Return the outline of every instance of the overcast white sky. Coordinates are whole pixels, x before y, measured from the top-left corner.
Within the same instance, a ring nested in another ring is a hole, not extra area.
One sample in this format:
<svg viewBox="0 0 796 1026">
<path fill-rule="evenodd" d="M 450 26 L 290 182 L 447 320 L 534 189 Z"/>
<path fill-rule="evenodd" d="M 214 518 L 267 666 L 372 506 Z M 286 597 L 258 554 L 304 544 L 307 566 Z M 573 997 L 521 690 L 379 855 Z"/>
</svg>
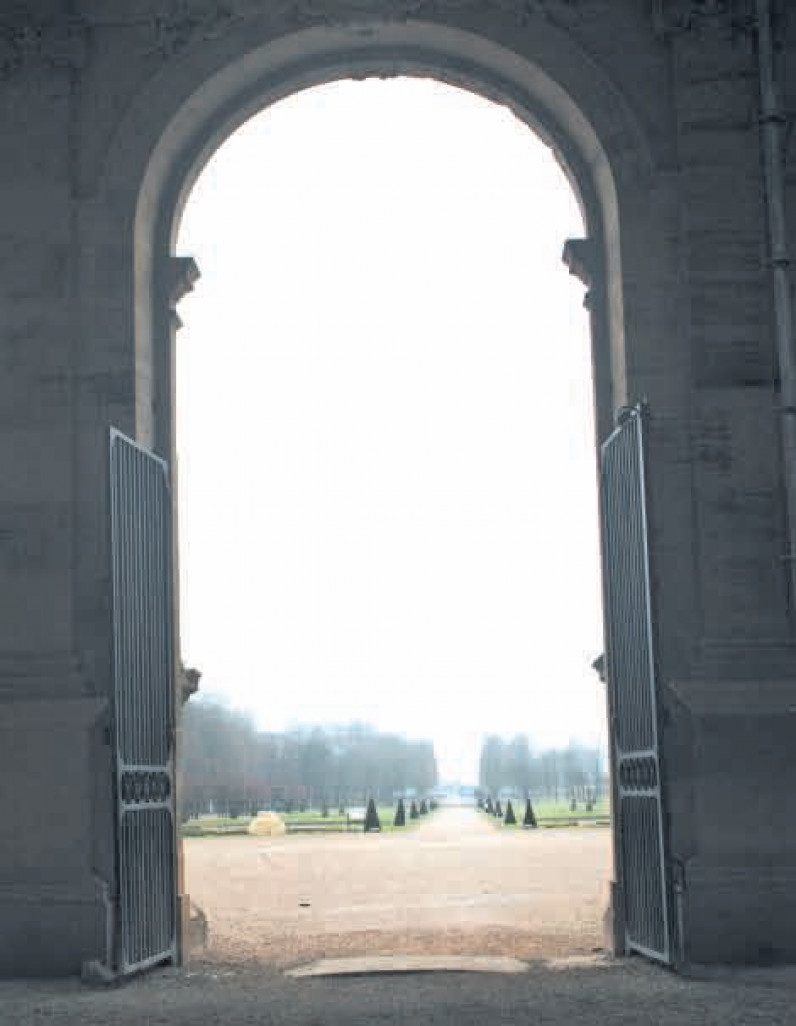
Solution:
<svg viewBox="0 0 796 1026">
<path fill-rule="evenodd" d="M 575 198 L 549 150 L 507 110 L 466 92 L 429 81 L 397 79 L 337 83 L 296 94 L 252 120 L 226 143 L 205 170 L 188 203 L 178 251 L 196 258 L 204 276 L 180 309 L 185 325 L 178 340 L 178 427 L 183 655 L 203 671 L 202 687 L 252 711 L 264 730 L 299 722 L 366 720 L 379 728 L 434 738 L 443 776 L 474 782 L 481 734 L 527 732 L 538 745 L 605 741 L 605 699 L 590 663 L 602 649 L 589 341 L 582 285 L 570 277 L 560 259 L 563 241 L 584 233 Z"/>
</svg>

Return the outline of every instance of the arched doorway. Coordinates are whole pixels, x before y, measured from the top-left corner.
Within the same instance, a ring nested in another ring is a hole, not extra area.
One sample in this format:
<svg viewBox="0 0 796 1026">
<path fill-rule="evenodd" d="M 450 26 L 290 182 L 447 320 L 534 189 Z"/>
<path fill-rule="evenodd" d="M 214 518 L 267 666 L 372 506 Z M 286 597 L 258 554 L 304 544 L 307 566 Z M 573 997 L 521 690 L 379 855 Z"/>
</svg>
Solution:
<svg viewBox="0 0 796 1026">
<path fill-rule="evenodd" d="M 259 108 L 299 88 L 345 76 L 390 75 L 431 75 L 507 104 L 551 144 L 578 194 L 589 233 L 588 239 L 569 241 L 565 254 L 571 268 L 590 287 L 595 393 L 599 438 L 608 437 L 615 400 L 627 397 L 618 199 L 610 162 L 591 125 L 565 92 L 528 62 L 517 62 L 508 53 L 479 38 L 435 26 L 392 22 L 355 30 L 356 45 L 352 48 L 349 28 L 342 46 L 333 27 L 284 38 L 256 56 L 232 65 L 203 85 L 187 104 L 170 112 L 170 118 L 147 161 L 136 205 L 136 361 L 141 392 L 136 401 L 135 437 L 171 463 L 175 457 L 173 401 L 174 390 L 173 335 L 177 322 L 174 309 L 183 291 L 191 286 L 196 271 L 189 259 L 174 256 L 173 249 L 181 210 L 194 180 L 212 152 L 240 122 Z M 650 947 L 640 942 L 641 947 L 668 962 L 672 956 L 668 938 Z M 641 137 L 628 117 L 623 130 L 635 136 L 638 162 Z M 662 938 L 669 926 L 663 894 L 658 914 L 666 920 L 658 932 Z M 662 825 L 658 808 L 655 829 L 659 844 Z M 622 107 L 611 107 L 612 120 Z"/>
<path fill-rule="evenodd" d="M 689 298 L 697 286 L 687 276 L 686 258 L 703 259 L 682 242 L 684 208 L 697 219 L 716 199 L 695 172 L 686 189 L 677 171 L 690 157 L 673 128 L 665 33 L 689 28 L 657 3 L 655 19 L 642 12 L 598 15 L 570 2 L 414 2 L 395 5 L 373 0 L 262 5 L 240 1 L 222 10 L 200 3 L 123 26 L 92 22 L 92 30 L 126 42 L 114 54 L 130 75 L 115 75 L 108 50 L 83 84 L 95 107 L 82 110 L 80 89 L 72 97 L 84 119 L 84 137 L 73 136 L 68 214 L 74 258 L 69 277 L 70 388 L 62 432 L 68 440 L 68 525 L 59 536 L 63 596 L 42 579 L 41 594 L 65 612 L 37 629 L 15 614 L 9 621 L 32 652 L 46 633 L 52 662 L 37 662 L 41 693 L 53 698 L 50 720 L 28 709 L 20 721 L 45 756 L 57 727 L 83 746 L 85 771 L 69 795 L 74 837 L 67 869 L 41 871 L 78 896 L 78 911 L 49 923 L 44 944 L 38 942 L 51 893 L 31 884 L 24 903 L 14 903 L 15 932 L 34 937 L 27 956 L 9 942 L 4 965 L 27 962 L 64 969 L 96 957 L 108 963 L 118 891 L 114 844 L 116 825 L 107 736 L 114 649 L 110 621 L 112 559 L 108 541 L 107 436 L 111 425 L 170 463 L 173 453 L 173 338 L 176 302 L 193 280 L 193 267 L 173 252 L 181 206 L 208 156 L 249 114 L 305 85 L 364 75 L 429 75 L 511 105 L 556 151 L 582 204 L 589 237 L 567 247 L 571 267 L 589 282 L 598 440 L 609 438 L 617 409 L 647 397 L 653 413 L 647 483 L 659 674 L 665 682 L 670 761 L 664 774 L 673 796 L 669 823 L 683 937 L 692 938 L 690 957 L 703 960 L 766 950 L 769 922 L 777 922 L 776 950 L 788 948 L 786 922 L 778 901 L 790 863 L 767 877 L 756 869 L 781 838 L 754 808 L 761 829 L 739 832 L 727 803 L 714 800 L 715 767 L 728 764 L 741 730 L 732 695 L 756 696 L 751 671 L 785 679 L 788 631 L 781 575 L 770 568 L 779 535 L 753 511 L 739 517 L 721 474 L 779 502 L 775 467 L 739 447 L 726 464 L 727 430 L 757 438 L 750 425 L 768 407 L 744 377 L 742 427 L 724 424 L 732 404 L 720 388 L 739 388 L 737 364 L 711 351 L 695 369 Z M 691 731 L 714 706 L 713 683 L 727 717 L 696 742 Z M 752 748 L 760 773 L 777 789 L 783 777 L 768 748 Z M 52 53 L 71 68 L 82 59 L 72 33 Z M 748 534 L 749 562 L 739 565 L 726 555 L 737 542 L 739 522 Z M 616 40 L 620 35 L 639 59 L 626 76 Z M 720 937 L 703 926 L 715 912 L 735 924 Z M 114 83 L 115 92 L 108 119 L 97 83 Z M 747 932 L 740 892 L 755 910 L 753 937 Z M 626 783 L 651 783 L 647 766 L 635 766 Z M 786 688 L 766 690 L 768 708 L 779 710 Z M 37 779 L 58 782 L 58 767 L 50 760 Z M 84 702 L 69 720 L 61 703 L 67 697 Z M 709 815 L 697 825 L 696 788 Z M 757 252 L 758 234 L 750 230 L 744 253 Z M 602 57 L 587 43 L 589 34 L 603 42 Z M 715 311 L 701 307 L 696 314 L 709 321 Z M 765 589 L 754 574 L 765 564 Z M 703 382 L 719 383 L 706 399 Z"/>
<path fill-rule="evenodd" d="M 202 668 L 202 689 L 182 718 L 182 817 L 236 807 L 243 795 L 260 795 L 251 811 L 271 808 L 269 784 L 306 788 L 302 803 L 331 869 L 322 894 L 306 879 L 313 915 L 357 944 L 357 915 L 336 921 L 358 872 L 335 838 L 323 830 L 321 790 L 328 785 L 332 812 L 346 806 L 344 755 L 355 720 L 387 733 L 432 739 L 441 782 L 479 783 L 478 752 L 484 732 L 510 735 L 492 768 L 508 775 L 489 790 L 532 787 L 538 816 L 571 813 L 575 752 L 564 750 L 572 738 L 589 747 L 606 734 L 605 695 L 589 665 L 602 646 L 590 346 L 582 286 L 561 263 L 562 239 L 584 234 L 573 192 L 548 148 L 505 108 L 434 79 L 338 81 L 295 94 L 255 116 L 219 149 L 191 194 L 181 225 L 178 252 L 198 258 L 201 284 L 180 306 L 177 423 L 180 506 L 181 641 L 184 660 Z M 478 888 L 441 870 L 440 852 L 464 866 L 478 864 L 455 845 L 485 841 L 502 877 L 488 915 L 499 921 L 498 894 L 517 893 L 517 935 L 551 951 L 565 913 L 536 906 L 537 896 L 552 894 L 525 855 L 484 817 L 441 810 L 453 837 L 451 848 L 419 845 L 433 865 L 396 903 L 385 891 L 393 870 L 374 871 L 368 899 L 383 909 L 379 948 L 397 953 L 420 945 L 418 915 L 450 888 L 450 927 L 425 928 L 429 943 L 476 951 L 499 942 L 467 917 Z M 247 887 L 246 913 L 216 887 L 237 873 L 212 871 L 220 846 L 192 836 L 184 842 L 186 891 L 207 916 L 216 958 L 234 929 L 249 938 L 269 936 L 268 953 L 280 947 L 268 909 L 282 888 Z M 570 873 L 574 914 L 588 919 L 592 934 L 577 950 L 602 944 L 601 914 L 610 872 L 610 831 L 601 805 L 604 828 L 557 834 L 560 843 L 588 845 Z M 252 730 L 245 754 L 212 759 L 210 736 L 199 746 L 197 724 L 213 707 L 212 698 L 248 709 Z M 231 856 L 248 865 L 246 839 L 226 838 Z M 317 778 L 311 736 L 329 753 Z M 519 731 L 533 732 L 524 778 Z M 307 739 L 308 758 L 277 757 Z M 213 790 L 213 767 L 229 767 L 228 782 Z M 590 815 L 588 796 L 576 789 L 578 816 Z M 396 847 L 374 846 L 372 857 L 397 857 Z M 584 751 L 581 764 L 592 782 L 595 760 Z M 354 808 L 368 804 L 365 792 L 347 795 Z M 293 804 L 286 789 L 274 807 L 283 812 Z M 382 777 L 375 801 L 391 801 Z M 206 819 L 185 828 L 190 835 L 212 825 Z M 308 723 L 307 734 L 290 728 L 297 717 Z M 518 860 L 516 884 L 505 858 Z M 417 786 L 395 780 L 393 792 Z M 382 826 L 394 819 L 382 806 Z"/>
</svg>

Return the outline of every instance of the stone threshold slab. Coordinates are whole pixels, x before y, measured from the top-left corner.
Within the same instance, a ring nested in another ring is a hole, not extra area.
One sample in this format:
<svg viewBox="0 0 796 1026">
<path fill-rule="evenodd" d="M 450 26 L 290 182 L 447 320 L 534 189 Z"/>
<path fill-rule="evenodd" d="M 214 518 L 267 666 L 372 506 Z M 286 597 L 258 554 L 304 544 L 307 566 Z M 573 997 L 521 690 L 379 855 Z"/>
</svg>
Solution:
<svg viewBox="0 0 796 1026">
<path fill-rule="evenodd" d="M 397 955 L 330 959 L 325 959 L 286 971 L 286 975 L 296 978 L 361 975 L 383 973 L 462 972 L 479 972 L 513 974 L 525 973 L 529 968 L 525 962 L 507 957 L 465 956 L 409 956 Z"/>
</svg>

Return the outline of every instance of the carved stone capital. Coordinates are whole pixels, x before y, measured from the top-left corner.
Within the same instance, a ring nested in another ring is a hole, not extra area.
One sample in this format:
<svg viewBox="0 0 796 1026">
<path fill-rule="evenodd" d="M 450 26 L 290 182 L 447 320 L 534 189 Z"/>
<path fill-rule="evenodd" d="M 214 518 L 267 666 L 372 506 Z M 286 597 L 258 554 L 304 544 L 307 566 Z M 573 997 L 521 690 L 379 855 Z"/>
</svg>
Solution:
<svg viewBox="0 0 796 1026">
<path fill-rule="evenodd" d="M 597 251 L 593 240 L 588 238 L 569 238 L 565 243 L 562 258 L 570 273 L 579 279 L 587 288 L 592 285 L 596 272 Z"/>
<path fill-rule="evenodd" d="M 179 676 L 180 696 L 183 705 L 199 690 L 199 683 L 202 675 L 199 670 L 181 664 Z"/>
<path fill-rule="evenodd" d="M 29 64 L 43 63 L 55 69 L 80 70 L 87 64 L 89 49 L 89 26 L 82 18 L 58 15 L 47 21 L 36 21 L 28 15 L 18 13 L 4 17 L 0 14 L 0 80 L 7 79 Z"/>
<path fill-rule="evenodd" d="M 172 315 L 175 328 L 179 328 L 181 324 L 176 308 L 180 301 L 193 290 L 194 285 L 201 275 L 198 265 L 192 257 L 174 257 L 169 258 L 167 265 L 168 270 L 167 293 L 168 305 Z"/>
<path fill-rule="evenodd" d="M 653 0 L 653 24 L 656 32 L 662 37 L 680 33 L 698 31 L 704 29 L 724 29 L 733 33 L 750 31 L 755 25 L 755 12 L 753 0 Z"/>
<path fill-rule="evenodd" d="M 588 238 L 571 238 L 565 241 L 562 259 L 572 275 L 578 278 L 586 287 L 583 304 L 586 309 L 591 310 L 592 304 L 592 285 L 600 274 L 599 261 L 599 252 L 593 240 Z"/>
</svg>

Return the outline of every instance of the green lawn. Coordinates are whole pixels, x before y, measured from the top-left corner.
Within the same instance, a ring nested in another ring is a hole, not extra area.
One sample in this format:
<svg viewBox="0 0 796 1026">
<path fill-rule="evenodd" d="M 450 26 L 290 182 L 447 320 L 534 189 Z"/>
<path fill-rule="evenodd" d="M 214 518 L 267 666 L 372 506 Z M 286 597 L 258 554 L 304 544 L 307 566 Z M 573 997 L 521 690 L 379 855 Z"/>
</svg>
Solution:
<svg viewBox="0 0 796 1026">
<path fill-rule="evenodd" d="M 336 827 L 346 822 L 346 815 L 341 816 L 336 810 L 330 810 L 329 817 L 322 817 L 318 810 L 282 814 L 287 825 L 305 822 L 314 822 L 322 820 L 332 827 Z M 395 807 L 382 805 L 377 807 L 382 830 L 402 829 L 392 827 L 395 814 Z M 407 807 L 406 812 L 408 826 L 421 820 L 413 821 L 409 819 L 409 810 Z M 357 807 L 358 815 L 360 820 L 364 814 L 362 807 Z M 352 824 L 354 829 L 361 829 L 361 824 Z"/>
<path fill-rule="evenodd" d="M 228 836 L 238 834 L 246 834 L 251 821 L 250 817 L 226 818 L 221 816 L 189 820 L 181 825 L 181 836 L 188 837 Z M 330 809 L 329 817 L 321 817 L 320 809 L 280 814 L 289 828 L 291 824 L 298 824 L 323 820 L 329 826 L 330 832 L 341 830 L 342 825 L 346 823 L 346 816 Z M 378 806 L 378 811 L 382 832 L 390 832 L 410 829 L 427 817 L 421 817 L 416 820 L 409 819 L 409 809 L 406 810 L 407 818 L 405 828 L 393 827 L 395 808 L 388 806 Z M 361 824 L 351 824 L 350 833 L 363 830 Z"/>
<path fill-rule="evenodd" d="M 210 836 L 225 836 L 235 834 L 246 834 L 251 821 L 250 817 L 212 817 L 214 818 L 190 819 L 180 825 L 180 832 L 183 837 Z"/>
<path fill-rule="evenodd" d="M 610 806 L 608 800 L 604 799 L 596 803 L 591 811 L 586 810 L 585 803 L 579 802 L 575 811 L 571 811 L 569 802 L 533 802 L 533 808 L 538 826 L 543 827 L 568 826 L 575 826 L 579 823 L 606 822 L 610 819 Z M 516 827 L 521 828 L 525 809 L 525 801 L 511 802 L 517 821 Z M 506 826 L 503 822 L 502 818 L 490 817 L 493 822 L 508 829 L 515 829 L 515 826 Z M 504 816 L 506 809 L 505 804 L 502 804 Z"/>
</svg>

